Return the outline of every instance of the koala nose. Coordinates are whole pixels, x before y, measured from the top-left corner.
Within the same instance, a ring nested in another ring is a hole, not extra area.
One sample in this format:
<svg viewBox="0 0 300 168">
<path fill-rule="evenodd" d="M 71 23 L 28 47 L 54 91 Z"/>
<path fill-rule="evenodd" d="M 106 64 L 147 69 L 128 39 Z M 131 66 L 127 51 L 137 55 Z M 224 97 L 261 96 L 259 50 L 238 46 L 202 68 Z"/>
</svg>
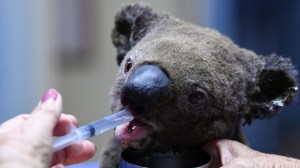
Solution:
<svg viewBox="0 0 300 168">
<path fill-rule="evenodd" d="M 152 106 L 159 101 L 160 97 L 166 92 L 170 82 L 169 78 L 166 73 L 164 73 L 160 67 L 155 65 L 144 65 L 134 70 L 132 74 L 128 78 L 122 89 L 121 96 L 121 103 L 131 109 L 135 112 L 142 112 Z"/>
</svg>

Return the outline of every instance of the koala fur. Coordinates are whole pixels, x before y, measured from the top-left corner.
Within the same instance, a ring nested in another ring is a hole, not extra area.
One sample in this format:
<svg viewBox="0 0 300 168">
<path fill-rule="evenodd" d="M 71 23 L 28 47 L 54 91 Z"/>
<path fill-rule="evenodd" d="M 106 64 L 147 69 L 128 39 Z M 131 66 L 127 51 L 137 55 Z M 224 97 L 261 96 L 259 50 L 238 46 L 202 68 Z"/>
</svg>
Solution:
<svg viewBox="0 0 300 168">
<path fill-rule="evenodd" d="M 136 119 L 148 125 L 146 128 L 148 133 L 143 138 L 134 140 L 119 137 L 113 138 L 103 153 L 101 161 L 102 168 L 118 166 L 120 154 L 125 148 L 146 151 L 166 152 L 170 151 L 177 152 L 194 149 L 200 149 L 205 142 L 218 138 L 227 138 L 246 143 L 241 128 L 241 124 L 251 124 L 254 119 L 270 118 L 292 101 L 297 89 L 296 77 L 297 73 L 290 59 L 273 54 L 269 56 L 261 56 L 249 50 L 241 48 L 225 36 L 212 29 L 200 27 L 165 14 L 154 12 L 150 7 L 139 4 L 125 6 L 115 17 L 115 27 L 112 34 L 112 39 L 117 51 L 117 57 L 119 69 L 116 79 L 111 91 L 111 110 L 115 113 L 125 108 L 132 113 Z M 159 100 L 149 108 L 143 108 L 142 113 L 137 109 L 128 107 L 122 100 L 122 94 L 125 84 L 135 72 L 144 65 L 154 65 L 158 67 L 165 73 L 169 80 L 167 87 L 159 96 Z"/>
</svg>

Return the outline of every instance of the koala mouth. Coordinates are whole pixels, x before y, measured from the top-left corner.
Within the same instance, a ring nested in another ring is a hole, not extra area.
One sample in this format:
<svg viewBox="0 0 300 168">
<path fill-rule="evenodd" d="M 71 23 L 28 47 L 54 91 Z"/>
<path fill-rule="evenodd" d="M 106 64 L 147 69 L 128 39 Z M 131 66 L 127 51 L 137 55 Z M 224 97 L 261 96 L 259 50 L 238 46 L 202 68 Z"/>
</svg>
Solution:
<svg viewBox="0 0 300 168">
<path fill-rule="evenodd" d="M 148 137 L 148 135 L 152 133 L 153 131 L 153 127 L 146 123 L 136 118 L 130 122 L 124 124 L 119 126 L 115 129 L 115 136 L 117 140 L 122 146 L 126 148 L 129 147 L 138 148 L 138 146 L 136 146 L 138 142 L 142 141 Z"/>
</svg>

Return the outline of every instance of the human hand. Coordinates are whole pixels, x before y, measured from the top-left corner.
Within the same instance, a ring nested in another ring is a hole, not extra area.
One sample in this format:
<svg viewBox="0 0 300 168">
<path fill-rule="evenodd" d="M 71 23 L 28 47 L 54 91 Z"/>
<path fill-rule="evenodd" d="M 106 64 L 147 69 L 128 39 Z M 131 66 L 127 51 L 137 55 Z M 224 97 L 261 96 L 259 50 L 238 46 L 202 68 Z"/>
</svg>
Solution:
<svg viewBox="0 0 300 168">
<path fill-rule="evenodd" d="M 62 165 L 67 165 L 81 162 L 90 158 L 94 155 L 96 148 L 94 144 L 87 140 L 77 144 L 75 144 L 55 153 L 54 154 L 52 148 L 53 140 L 52 136 L 60 136 L 68 133 L 70 124 L 77 126 L 77 120 L 74 116 L 63 114 L 61 114 L 62 108 L 62 97 L 55 89 L 49 89 L 44 95 L 42 99 L 37 106 L 32 112 L 31 114 L 23 114 L 7 121 L 0 125 L 0 167 L 12 167 L 35 168 L 47 168 L 51 166 L 58 168 L 59 167 L 65 167 Z"/>
<path fill-rule="evenodd" d="M 217 167 L 228 168 L 237 168 L 235 167 L 244 168 L 269 168 L 286 167 L 284 168 L 293 167 L 300 167 L 300 161 L 296 159 L 278 155 L 262 153 L 254 150 L 245 145 L 240 143 L 236 141 L 230 140 L 222 139 L 220 140 L 214 140 L 205 144 L 203 147 L 204 150 L 209 153 L 212 157 L 212 162 L 211 167 L 213 168 Z"/>
</svg>

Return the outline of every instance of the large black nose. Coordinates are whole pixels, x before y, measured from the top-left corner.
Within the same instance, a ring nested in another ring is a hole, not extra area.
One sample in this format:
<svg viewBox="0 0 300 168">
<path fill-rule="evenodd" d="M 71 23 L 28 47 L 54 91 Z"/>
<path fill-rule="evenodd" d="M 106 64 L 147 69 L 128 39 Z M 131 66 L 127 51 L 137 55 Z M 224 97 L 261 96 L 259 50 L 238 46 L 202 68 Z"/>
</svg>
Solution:
<svg viewBox="0 0 300 168">
<path fill-rule="evenodd" d="M 162 70 L 159 66 L 153 65 L 144 65 L 134 70 L 134 71 L 128 78 L 122 89 L 121 97 L 121 101 L 123 105 L 128 107 L 136 112 L 141 112 L 152 106 L 159 101 L 162 96 L 164 95 L 167 90 L 170 83 L 169 77 Z"/>
</svg>

